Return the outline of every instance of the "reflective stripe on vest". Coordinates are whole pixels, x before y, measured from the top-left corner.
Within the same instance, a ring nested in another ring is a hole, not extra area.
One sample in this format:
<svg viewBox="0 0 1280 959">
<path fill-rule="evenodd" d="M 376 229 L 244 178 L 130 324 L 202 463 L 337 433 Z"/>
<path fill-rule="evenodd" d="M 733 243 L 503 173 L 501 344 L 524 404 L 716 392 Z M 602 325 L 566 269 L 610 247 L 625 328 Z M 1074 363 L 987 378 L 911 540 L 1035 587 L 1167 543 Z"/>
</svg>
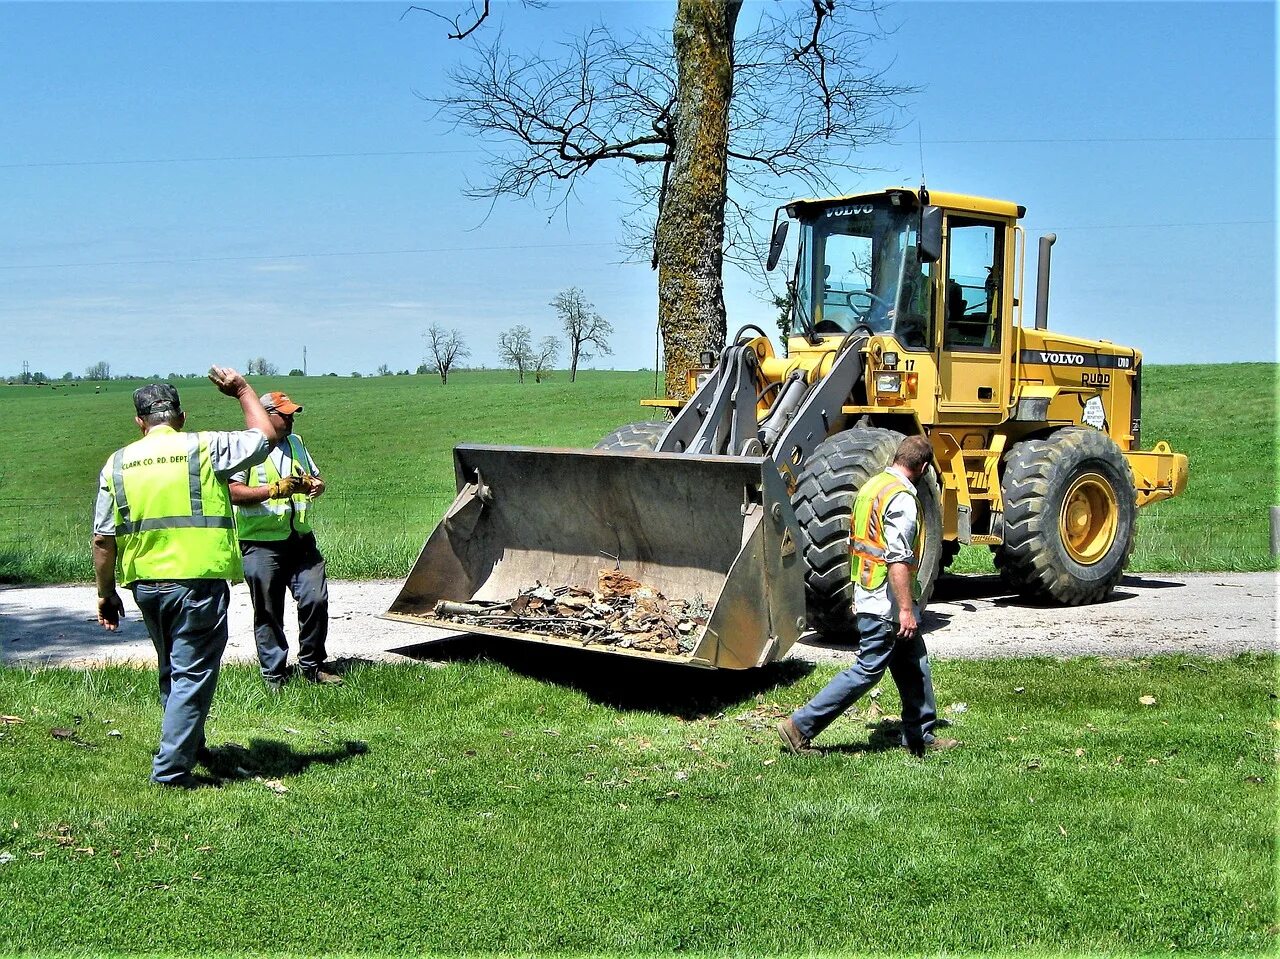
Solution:
<svg viewBox="0 0 1280 959">
<path fill-rule="evenodd" d="M 120 578 L 125 586 L 139 580 L 238 579 L 243 575 L 227 485 L 215 476 L 205 440 L 200 433 L 180 433 L 167 426 L 153 428 L 144 438 L 116 452 L 111 460 L 110 485 L 113 497 Z"/>
<path fill-rule="evenodd" d="M 920 517 L 919 499 L 914 488 L 895 473 L 886 470 L 869 480 L 857 494 L 851 519 L 850 545 L 851 563 L 851 579 L 869 591 L 879 589 L 887 579 L 888 565 L 885 561 L 887 547 L 884 531 L 884 515 L 891 500 L 899 493 L 908 493 L 916 503 L 917 519 L 912 558 L 910 563 L 913 579 L 913 594 L 917 599 L 920 594 L 920 585 L 917 576 L 923 549 L 923 523 Z"/>
<path fill-rule="evenodd" d="M 300 534 L 310 533 L 312 529 L 309 518 L 311 502 L 305 492 L 300 492 L 287 499 L 264 500 L 260 503 L 235 505 L 236 529 L 241 540 L 256 542 L 286 540 L 294 530 Z M 252 469 L 247 477 L 253 485 L 267 486 L 283 478 L 270 455 L 267 460 Z M 291 433 L 287 438 L 292 463 L 300 465 L 302 473 L 309 473 L 310 460 L 300 439 Z"/>
</svg>

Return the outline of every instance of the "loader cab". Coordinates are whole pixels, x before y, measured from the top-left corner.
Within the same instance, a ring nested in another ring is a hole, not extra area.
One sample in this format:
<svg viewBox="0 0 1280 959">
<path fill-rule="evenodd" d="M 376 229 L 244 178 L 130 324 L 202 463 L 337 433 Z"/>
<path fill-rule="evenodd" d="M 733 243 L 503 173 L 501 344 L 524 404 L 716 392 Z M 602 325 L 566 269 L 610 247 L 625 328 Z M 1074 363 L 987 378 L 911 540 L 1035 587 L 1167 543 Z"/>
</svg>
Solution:
<svg viewBox="0 0 1280 959">
<path fill-rule="evenodd" d="M 921 255 L 921 200 L 913 190 L 897 187 L 883 193 L 829 200 L 797 201 L 786 209 L 800 224 L 792 329 L 815 345 L 859 330 L 894 337 L 908 369 L 920 372 L 921 390 L 917 410 L 921 423 L 935 422 L 937 418 L 990 424 L 1005 419 L 1011 394 L 1015 264 L 1015 235 L 1024 209 L 1005 201 L 934 192 L 927 202 L 942 224 L 941 256 Z"/>
<path fill-rule="evenodd" d="M 918 253 L 919 213 L 914 204 L 894 203 L 887 194 L 847 203 L 837 202 L 793 212 L 802 219 L 793 328 L 810 338 L 841 337 L 859 330 L 894 334 L 905 349 L 926 352 L 934 348 L 934 300 L 936 264 L 922 263 Z"/>
</svg>

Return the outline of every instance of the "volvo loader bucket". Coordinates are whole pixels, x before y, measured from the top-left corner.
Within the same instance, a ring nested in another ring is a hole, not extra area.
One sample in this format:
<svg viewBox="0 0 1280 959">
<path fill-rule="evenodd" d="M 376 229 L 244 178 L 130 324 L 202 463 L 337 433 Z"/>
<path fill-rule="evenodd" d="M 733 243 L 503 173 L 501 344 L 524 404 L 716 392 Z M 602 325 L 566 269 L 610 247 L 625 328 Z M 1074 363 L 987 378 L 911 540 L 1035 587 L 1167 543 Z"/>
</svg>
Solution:
<svg viewBox="0 0 1280 959">
<path fill-rule="evenodd" d="M 458 496 L 431 536 L 385 617 L 453 630 L 711 668 L 743 669 L 782 658 L 806 626 L 798 525 L 777 468 L 766 458 L 459 445 L 454 451 Z M 596 591 L 601 574 L 616 570 L 669 601 L 688 601 L 709 612 L 682 626 L 687 632 L 675 653 L 643 651 L 588 636 L 549 635 L 515 616 L 462 626 L 445 618 L 450 609 L 486 609 L 488 604 L 504 604 L 532 588 L 571 589 L 579 596 Z"/>
</svg>

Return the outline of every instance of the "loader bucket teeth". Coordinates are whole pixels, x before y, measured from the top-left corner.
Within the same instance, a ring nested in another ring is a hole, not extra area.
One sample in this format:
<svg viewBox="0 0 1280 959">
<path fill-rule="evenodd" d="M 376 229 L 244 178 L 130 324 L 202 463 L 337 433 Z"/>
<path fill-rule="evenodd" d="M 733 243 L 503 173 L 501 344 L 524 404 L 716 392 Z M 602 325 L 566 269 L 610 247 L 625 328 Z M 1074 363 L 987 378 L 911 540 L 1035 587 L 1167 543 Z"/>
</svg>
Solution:
<svg viewBox="0 0 1280 959">
<path fill-rule="evenodd" d="M 454 449 L 458 496 L 428 541 L 385 617 L 467 632 L 713 668 L 749 668 L 781 658 L 801 634 L 805 615 L 802 564 L 795 545 L 801 534 L 778 469 L 767 458 L 500 447 L 464 445 Z M 583 602 L 598 589 L 601 574 L 615 569 L 672 604 L 691 603 L 708 613 L 680 624 L 686 630 L 676 651 L 634 649 L 598 629 L 586 635 L 550 635 L 515 615 L 460 626 L 446 614 L 508 603 L 533 588 L 570 591 Z"/>
</svg>

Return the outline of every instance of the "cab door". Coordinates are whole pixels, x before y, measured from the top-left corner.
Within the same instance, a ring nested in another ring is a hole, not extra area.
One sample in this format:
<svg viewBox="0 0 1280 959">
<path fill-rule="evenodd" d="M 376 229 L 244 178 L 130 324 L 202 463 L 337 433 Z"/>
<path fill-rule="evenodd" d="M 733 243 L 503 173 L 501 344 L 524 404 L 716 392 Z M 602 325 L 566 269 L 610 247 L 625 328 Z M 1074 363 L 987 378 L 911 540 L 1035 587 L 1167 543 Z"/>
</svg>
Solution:
<svg viewBox="0 0 1280 959">
<path fill-rule="evenodd" d="M 945 264 L 942 303 L 942 333 L 938 355 L 939 389 L 938 410 L 948 419 L 980 423 L 1001 422 L 1007 407 L 1009 325 L 1005 223 L 953 213 L 946 222 L 944 253 Z"/>
</svg>

